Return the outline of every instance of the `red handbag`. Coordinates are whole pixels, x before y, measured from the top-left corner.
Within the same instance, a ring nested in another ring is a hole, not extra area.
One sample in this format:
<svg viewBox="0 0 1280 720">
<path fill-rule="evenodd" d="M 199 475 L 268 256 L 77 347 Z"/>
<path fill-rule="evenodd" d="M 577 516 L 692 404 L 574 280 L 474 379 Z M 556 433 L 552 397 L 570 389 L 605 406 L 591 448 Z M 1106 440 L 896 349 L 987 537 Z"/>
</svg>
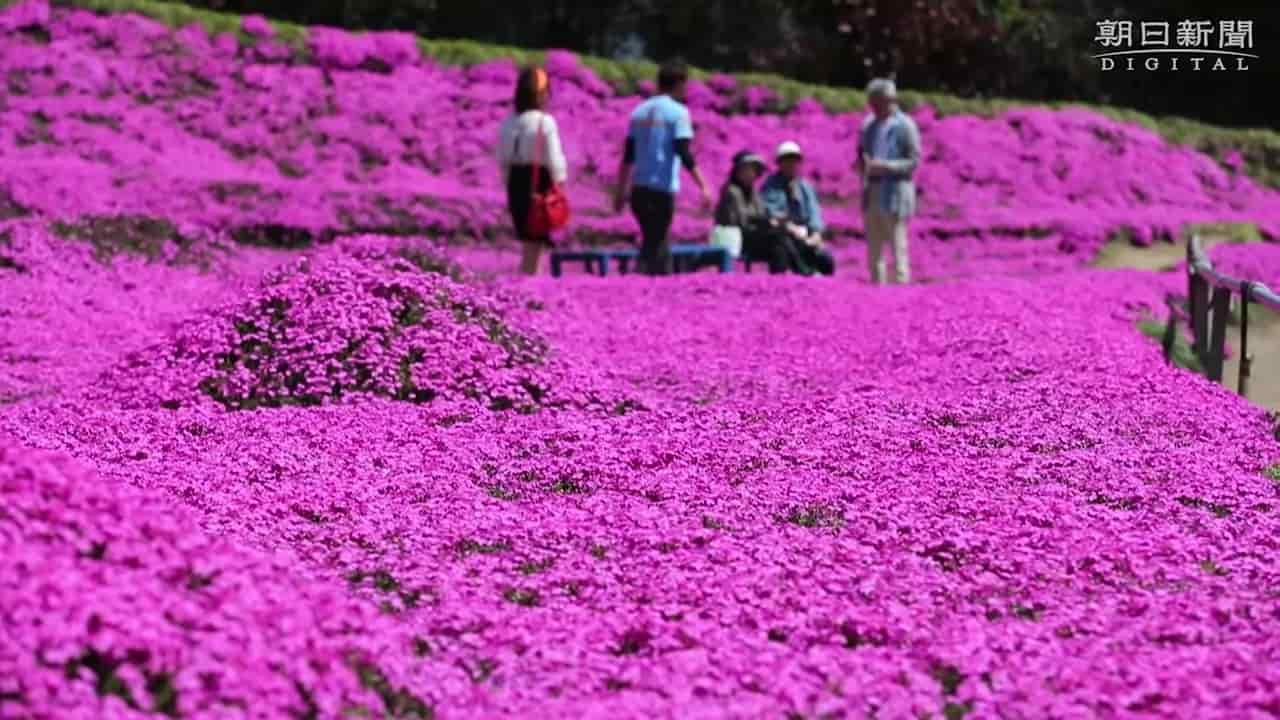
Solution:
<svg viewBox="0 0 1280 720">
<path fill-rule="evenodd" d="M 532 164 L 533 179 L 531 204 L 527 224 L 527 231 L 530 237 L 545 237 L 567 225 L 570 219 L 570 210 L 567 198 L 562 187 L 554 182 L 544 192 L 540 187 L 540 158 L 544 142 L 543 123 L 539 122 Z"/>
</svg>

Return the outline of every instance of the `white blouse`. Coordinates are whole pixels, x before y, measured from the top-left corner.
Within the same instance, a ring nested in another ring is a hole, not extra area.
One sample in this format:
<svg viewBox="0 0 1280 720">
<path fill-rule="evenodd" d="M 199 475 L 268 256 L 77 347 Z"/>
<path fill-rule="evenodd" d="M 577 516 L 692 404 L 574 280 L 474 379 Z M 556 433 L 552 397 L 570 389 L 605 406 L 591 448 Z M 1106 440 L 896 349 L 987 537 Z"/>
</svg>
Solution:
<svg viewBox="0 0 1280 720">
<path fill-rule="evenodd" d="M 551 174 L 554 183 L 564 183 L 567 178 L 567 165 L 555 120 L 550 114 L 536 110 L 531 110 L 518 115 L 511 115 L 502 123 L 499 133 L 497 155 L 504 185 L 512 165 L 531 165 L 540 125 L 543 143 L 539 161 Z"/>
</svg>

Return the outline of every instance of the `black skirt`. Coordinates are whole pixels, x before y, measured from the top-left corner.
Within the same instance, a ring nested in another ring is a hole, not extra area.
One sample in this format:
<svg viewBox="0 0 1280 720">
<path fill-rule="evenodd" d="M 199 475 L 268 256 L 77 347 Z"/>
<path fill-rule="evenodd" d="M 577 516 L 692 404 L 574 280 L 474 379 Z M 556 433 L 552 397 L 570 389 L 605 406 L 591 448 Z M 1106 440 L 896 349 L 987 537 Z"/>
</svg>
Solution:
<svg viewBox="0 0 1280 720">
<path fill-rule="evenodd" d="M 551 246 L 550 236 L 530 237 L 527 230 L 529 214 L 531 209 L 533 188 L 532 181 L 534 168 L 530 165 L 513 165 L 510 169 L 507 185 L 508 206 L 517 238 L 525 242 L 535 242 Z M 550 188 L 552 181 L 549 170 L 544 166 L 539 166 L 539 189 L 544 191 Z"/>
</svg>

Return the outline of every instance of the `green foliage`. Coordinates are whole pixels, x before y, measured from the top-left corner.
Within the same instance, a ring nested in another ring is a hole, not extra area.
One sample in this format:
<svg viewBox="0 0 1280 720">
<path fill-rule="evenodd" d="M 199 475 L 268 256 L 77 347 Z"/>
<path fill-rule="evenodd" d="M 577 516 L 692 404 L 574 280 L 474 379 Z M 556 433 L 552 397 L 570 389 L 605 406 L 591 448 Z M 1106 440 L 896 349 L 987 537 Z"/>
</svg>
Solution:
<svg viewBox="0 0 1280 720">
<path fill-rule="evenodd" d="M 550 569 L 555 563 L 554 558 L 545 558 L 541 560 L 528 560 L 520 564 L 518 567 L 519 572 L 524 575 L 532 575 L 540 573 Z"/>
<path fill-rule="evenodd" d="M 1170 358 L 1175 366 L 1198 373 L 1205 373 L 1204 367 L 1180 332 L 1175 335 Z M 1159 343 L 1163 343 L 1166 330 L 1166 324 L 1146 318 L 1138 323 L 1138 328 L 1143 334 Z"/>
<path fill-rule="evenodd" d="M 1183 235 L 1184 239 L 1196 234 L 1206 237 L 1219 238 L 1223 241 L 1233 244 L 1243 244 L 1256 243 L 1265 241 L 1257 225 L 1252 223 L 1192 223 L 1185 226 Z"/>
<path fill-rule="evenodd" d="M 167 259 L 170 264 L 181 266 L 193 265 L 207 270 L 211 259 L 207 251 L 190 238 L 182 235 L 175 225 L 166 219 L 131 215 L 86 215 L 71 221 L 54 221 L 50 226 L 51 231 L 60 237 L 88 243 L 93 247 L 95 259 L 107 264 L 120 254 L 138 257 L 154 262 Z"/>
<path fill-rule="evenodd" d="M 541 599 L 540 595 L 536 590 L 532 590 L 516 588 L 510 588 L 503 592 L 504 599 L 514 604 L 524 607 L 538 607 L 541 603 Z"/>
<path fill-rule="evenodd" d="M 842 511 L 821 505 L 793 508 L 784 518 L 785 522 L 805 528 L 840 528 L 844 526 L 845 520 Z"/>
<path fill-rule="evenodd" d="M 511 547 L 510 543 L 502 541 L 491 543 L 483 543 L 469 538 L 465 538 L 457 543 L 455 549 L 460 556 L 464 558 L 474 554 L 489 555 L 498 554 L 509 551 Z"/>
<path fill-rule="evenodd" d="M 420 718 L 426 720 L 435 719 L 435 708 L 405 688 L 398 688 L 393 685 L 382 670 L 371 662 L 363 661 L 352 661 L 352 667 L 363 686 L 377 694 L 383 702 L 386 718 Z"/>
<path fill-rule="evenodd" d="M 1201 570 L 1210 575 L 1217 577 L 1223 577 L 1230 574 L 1228 570 L 1219 565 L 1211 559 L 1206 559 L 1200 563 Z"/>
<path fill-rule="evenodd" d="M 29 269 L 23 264 L 12 257 L 0 253 L 0 270 L 9 270 L 21 274 L 25 274 L 29 273 Z M 10 247 L 12 243 L 12 231 L 0 231 L 0 248 Z"/>
<path fill-rule="evenodd" d="M 456 263 L 440 255 L 419 249 L 407 248 L 398 252 L 399 256 L 407 260 L 421 272 L 443 274 L 458 282 L 463 282 L 464 274 L 462 267 Z"/>
<path fill-rule="evenodd" d="M 941 686 L 943 696 L 946 700 L 943 713 L 946 720 L 959 720 L 967 715 L 973 709 L 972 702 L 958 703 L 951 700 L 956 694 L 967 678 L 957 667 L 947 664 L 937 664 L 930 670 L 930 674 Z"/>
<path fill-rule="evenodd" d="M 143 709 L 142 705 L 135 699 L 128 685 L 118 672 L 124 665 L 129 664 L 140 668 L 146 683 L 145 688 L 150 698 L 150 711 L 155 714 L 174 718 L 178 717 L 178 692 L 173 682 L 173 675 L 167 672 L 154 672 L 146 667 L 150 658 L 145 651 L 130 651 L 121 659 L 90 647 L 78 657 L 67 661 L 64 666 L 64 673 L 68 680 L 83 676 L 85 671 L 93 677 L 96 694 L 101 697 L 114 696 L 135 711 Z"/>
<path fill-rule="evenodd" d="M 558 479 L 551 487 L 552 492 L 563 495 L 571 495 L 584 494 L 589 491 L 585 486 L 574 479 L 566 476 Z"/>
</svg>

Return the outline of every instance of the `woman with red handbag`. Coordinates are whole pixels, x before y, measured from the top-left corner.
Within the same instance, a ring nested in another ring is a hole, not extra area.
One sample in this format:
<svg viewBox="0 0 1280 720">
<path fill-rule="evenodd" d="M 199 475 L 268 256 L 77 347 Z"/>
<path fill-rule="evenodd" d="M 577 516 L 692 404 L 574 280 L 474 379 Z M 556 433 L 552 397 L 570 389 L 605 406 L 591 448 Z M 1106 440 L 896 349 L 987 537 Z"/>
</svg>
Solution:
<svg viewBox="0 0 1280 720">
<path fill-rule="evenodd" d="M 499 134 L 498 155 L 500 167 L 507 190 L 508 204 L 516 234 L 522 243 L 523 249 L 520 271 L 531 276 L 537 274 L 544 249 L 553 245 L 552 233 L 564 227 L 569 219 L 568 205 L 562 188 L 567 176 L 567 166 L 555 119 L 545 111 L 550 96 L 549 77 L 542 67 L 529 67 L 522 71 L 517 81 L 514 102 L 516 111 L 502 123 Z"/>
</svg>

